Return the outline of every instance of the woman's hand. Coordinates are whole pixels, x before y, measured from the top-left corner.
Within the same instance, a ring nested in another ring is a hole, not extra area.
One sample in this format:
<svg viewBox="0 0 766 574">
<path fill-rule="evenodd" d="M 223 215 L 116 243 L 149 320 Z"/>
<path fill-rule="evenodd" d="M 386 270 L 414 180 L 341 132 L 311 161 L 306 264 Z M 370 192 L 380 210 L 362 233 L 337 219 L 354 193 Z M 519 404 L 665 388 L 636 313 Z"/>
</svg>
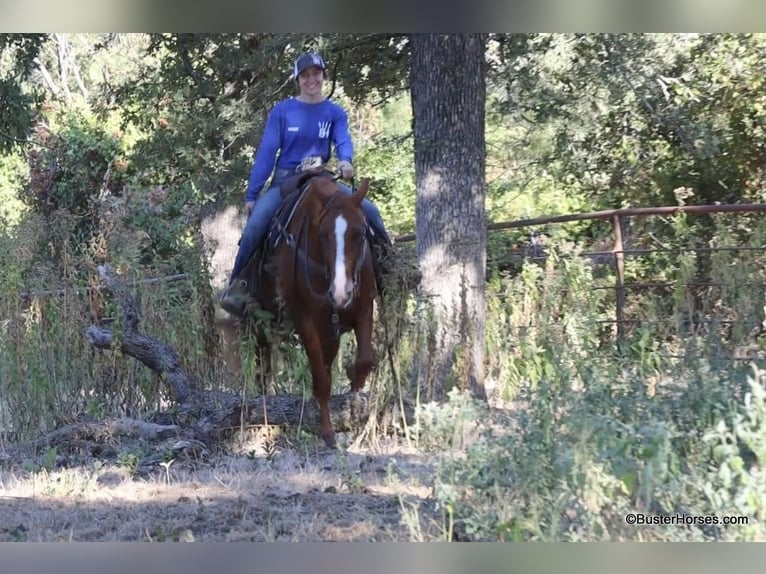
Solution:
<svg viewBox="0 0 766 574">
<path fill-rule="evenodd" d="M 349 161 L 343 160 L 338 163 L 338 169 L 340 173 L 342 178 L 346 180 L 350 180 L 354 174 L 354 170 L 352 165 Z"/>
</svg>

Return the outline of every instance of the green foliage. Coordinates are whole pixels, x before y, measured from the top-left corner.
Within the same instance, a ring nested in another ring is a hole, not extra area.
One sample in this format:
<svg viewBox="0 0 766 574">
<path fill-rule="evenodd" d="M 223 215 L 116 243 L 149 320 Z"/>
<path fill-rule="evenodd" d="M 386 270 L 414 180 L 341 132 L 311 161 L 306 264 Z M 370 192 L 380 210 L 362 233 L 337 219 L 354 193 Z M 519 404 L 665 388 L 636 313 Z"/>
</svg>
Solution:
<svg viewBox="0 0 766 574">
<path fill-rule="evenodd" d="M 374 143 L 359 150 L 355 163 L 360 171 L 360 176 L 372 178 L 369 197 L 380 209 L 383 220 L 392 235 L 411 233 L 415 226 L 415 208 L 414 167 L 412 161 L 412 137 L 396 136 L 381 134 Z"/>
<path fill-rule="evenodd" d="M 58 454 L 56 447 L 51 447 L 46 450 L 43 455 L 42 468 L 49 472 L 53 470 L 55 466 L 56 459 Z"/>
<path fill-rule="evenodd" d="M 111 195 L 119 197 L 122 190 L 127 164 L 125 157 L 125 143 L 116 127 L 99 121 L 85 110 L 70 109 L 65 110 L 60 126 L 54 131 L 39 129 L 37 135 L 40 147 L 29 152 L 30 173 L 29 184 L 22 198 L 37 212 L 49 216 L 56 210 L 66 211 L 79 221 L 73 231 L 72 245 L 86 242 L 97 233 L 99 222 L 97 218 L 99 203 Z"/>
<path fill-rule="evenodd" d="M 314 41 L 307 42 L 307 47 L 319 49 L 324 55 L 330 69 L 330 78 L 341 85 L 345 94 L 357 105 L 367 102 L 377 102 L 384 101 L 405 91 L 408 86 L 407 80 L 410 64 L 409 40 L 405 34 L 324 34 Z"/>
<path fill-rule="evenodd" d="M 496 101 L 500 109 L 509 109 L 512 102 L 525 101 L 521 111 L 556 130 L 547 153 L 559 181 L 578 180 L 595 206 L 614 207 L 674 203 L 673 191 L 680 187 L 692 188 L 700 203 L 715 201 L 750 201 L 759 198 L 763 160 L 761 87 L 764 61 L 764 36 L 743 34 L 694 35 L 604 34 L 555 35 L 529 44 L 532 50 L 512 60 L 521 64 L 520 75 L 509 79 L 507 89 Z"/>
<path fill-rule="evenodd" d="M 573 385 L 584 384 L 591 376 L 589 363 L 580 359 L 598 354 L 601 341 L 600 321 L 607 317 L 609 304 L 606 290 L 593 289 L 592 268 L 582 259 L 569 255 L 564 257 L 553 251 L 543 265 L 525 262 L 520 273 L 509 280 L 506 273 L 499 273 L 487 285 L 488 317 L 486 329 L 489 384 L 497 384 L 497 391 L 506 396 L 511 396 L 517 388 L 530 385 L 534 387 L 555 371 L 566 375 Z"/>
<path fill-rule="evenodd" d="M 413 439 L 419 447 L 427 451 L 436 451 L 458 449 L 465 445 L 465 437 L 470 434 L 471 428 L 479 417 L 485 415 L 485 408 L 473 399 L 468 391 L 462 391 L 454 386 L 447 394 L 449 403 L 443 406 L 436 403 L 428 403 L 419 405 L 416 414 L 417 425 L 409 429 Z"/>
<path fill-rule="evenodd" d="M 518 410 L 508 417 L 496 417 L 493 424 L 464 443 L 455 443 L 450 421 L 460 428 L 470 427 L 470 420 L 486 419 L 488 412 L 479 404 L 467 405 L 468 398 L 451 393 L 449 402 L 441 406 L 430 405 L 421 431 L 439 446 L 436 450 L 439 462 L 435 479 L 433 502 L 442 513 L 442 537 L 447 540 L 507 541 L 680 540 L 754 540 L 764 535 L 762 526 L 764 482 L 758 468 L 762 463 L 764 430 L 762 373 L 757 369 L 749 381 L 750 390 L 737 406 L 736 393 L 743 388 L 744 372 L 740 370 L 700 373 L 704 380 L 681 382 L 685 368 L 667 376 L 668 392 L 650 397 L 639 375 L 628 364 L 600 363 L 585 388 L 574 392 L 567 378 L 554 373 L 531 394 L 518 397 Z M 676 525 L 644 527 L 627 525 L 624 518 L 629 512 L 647 515 L 745 516 L 749 525 L 716 525 L 682 528 Z M 701 382 L 710 388 L 724 386 L 727 391 L 708 394 L 702 401 L 690 406 L 688 393 Z"/>
<path fill-rule="evenodd" d="M 11 152 L 25 143 L 32 127 L 36 111 L 41 102 L 39 91 L 27 88 L 22 84 L 34 69 L 36 58 L 46 37 L 46 34 L 0 34 L 0 154 Z"/>
<path fill-rule="evenodd" d="M 704 492 L 714 510 L 720 514 L 735 514 L 754 518 L 755 524 L 749 524 L 745 531 L 749 540 L 760 535 L 758 523 L 762 523 L 766 513 L 766 481 L 758 468 L 763 466 L 766 456 L 766 391 L 763 386 L 766 375 L 762 369 L 754 366 L 752 375 L 749 379 L 749 387 L 731 420 L 720 419 L 716 426 L 708 431 L 703 438 L 712 448 L 712 456 L 714 460 Z"/>
<path fill-rule="evenodd" d="M 141 460 L 139 454 L 132 452 L 121 452 L 118 456 L 116 463 L 118 467 L 125 469 L 133 477 L 137 472 L 139 468 Z"/>
<path fill-rule="evenodd" d="M 35 69 L 35 60 L 47 36 L 46 34 L 17 34 L 11 33 L 0 35 L 0 52 L 3 56 L 3 68 L 13 74 L 21 77 L 29 75 Z"/>
<path fill-rule="evenodd" d="M 291 93 L 292 87 L 288 80 L 289 56 L 284 53 L 296 36 L 273 34 L 151 34 L 147 52 L 150 57 L 143 65 L 140 76 L 126 80 L 116 91 L 117 101 L 124 110 L 125 121 L 138 126 L 144 135 L 137 144 L 133 160 L 137 171 L 141 173 L 144 185 L 189 186 L 192 181 L 206 203 L 219 199 L 241 201 L 244 185 L 251 166 L 252 154 L 267 114 L 275 102 Z"/>
<path fill-rule="evenodd" d="M 0 77 L 0 153 L 8 153 L 25 143 L 34 121 L 34 107 L 39 103 L 39 99 L 33 94 L 25 93 L 16 80 Z"/>
<path fill-rule="evenodd" d="M 752 287 L 764 281 L 762 251 L 744 249 L 734 258 L 729 250 L 711 254 L 711 276 L 720 286 L 695 291 L 687 286 L 698 274 L 694 255 L 676 251 L 656 253 L 650 263 L 631 267 L 631 280 L 647 280 L 647 274 L 657 274 L 672 285 L 671 297 L 645 292 L 628 299 L 628 316 L 642 319 L 641 326 L 628 328 L 625 346 L 616 345 L 607 322 L 614 314 L 613 277 L 609 267 L 595 266 L 577 256 L 577 248 L 550 248 L 544 263 L 525 262 L 517 273 L 496 272 L 488 282 L 487 341 L 487 390 L 506 400 L 508 411 L 489 411 L 466 396 L 450 395 L 448 403 L 421 406 L 417 434 L 421 448 L 430 448 L 439 461 L 431 502 L 441 517 L 439 539 L 505 541 L 550 540 L 762 540 L 763 479 L 759 470 L 763 455 L 763 372 L 758 368 L 748 377 L 750 365 L 729 359 L 748 351 L 760 357 L 763 341 L 753 339 L 763 317 L 763 294 Z M 710 246 L 762 246 L 763 231 L 759 216 L 714 217 L 715 240 Z M 629 526 L 624 519 L 629 512 L 647 515 L 746 516 L 747 525 Z M 694 246 L 694 216 L 677 215 L 663 222 L 667 244 L 672 247 Z M 707 321 L 691 325 L 689 317 Z"/>
<path fill-rule="evenodd" d="M 27 182 L 28 170 L 23 157 L 18 153 L 11 153 L 0 157 L 0 234 L 18 223 L 25 211 L 25 207 L 20 198 L 20 191 Z"/>
</svg>

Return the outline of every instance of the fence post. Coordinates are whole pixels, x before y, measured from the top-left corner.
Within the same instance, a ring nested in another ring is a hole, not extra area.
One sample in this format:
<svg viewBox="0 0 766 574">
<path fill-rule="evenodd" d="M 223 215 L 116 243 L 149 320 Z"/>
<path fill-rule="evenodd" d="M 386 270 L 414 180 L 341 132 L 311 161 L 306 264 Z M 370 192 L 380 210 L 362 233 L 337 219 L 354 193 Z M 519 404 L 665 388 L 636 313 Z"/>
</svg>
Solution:
<svg viewBox="0 0 766 574">
<path fill-rule="evenodd" d="M 615 286 L 616 302 L 616 329 L 618 342 L 621 342 L 624 336 L 624 301 L 625 297 L 624 288 L 624 252 L 621 219 L 620 214 L 615 212 L 612 217 L 612 221 L 614 236 L 614 243 L 613 250 L 616 272 Z"/>
</svg>

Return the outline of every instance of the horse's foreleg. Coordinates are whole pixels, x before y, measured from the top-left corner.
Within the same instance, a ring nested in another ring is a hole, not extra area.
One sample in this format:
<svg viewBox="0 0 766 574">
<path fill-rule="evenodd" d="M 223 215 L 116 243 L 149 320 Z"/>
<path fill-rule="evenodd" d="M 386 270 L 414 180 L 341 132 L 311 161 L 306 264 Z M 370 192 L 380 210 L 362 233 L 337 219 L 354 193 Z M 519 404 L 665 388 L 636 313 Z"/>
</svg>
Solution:
<svg viewBox="0 0 766 574">
<path fill-rule="evenodd" d="M 264 337 L 258 337 L 257 342 L 257 346 L 259 365 L 259 383 L 263 395 L 267 394 L 268 383 L 271 379 L 273 374 L 272 365 L 271 344 L 269 340 Z"/>
<path fill-rule="evenodd" d="M 329 448 L 336 448 L 335 434 L 331 422 L 329 412 L 329 402 L 331 387 L 330 370 L 325 363 L 322 341 L 316 329 L 311 325 L 304 324 L 299 331 L 310 365 L 312 377 L 313 394 L 318 405 L 320 417 L 319 431 L 320 435 Z"/>
<path fill-rule="evenodd" d="M 354 326 L 354 330 L 356 338 L 357 346 L 356 360 L 348 369 L 347 374 L 351 382 L 351 388 L 352 392 L 358 392 L 363 388 L 367 378 L 374 365 L 374 360 L 372 342 L 373 318 L 372 304 L 368 310 L 359 318 Z"/>
<path fill-rule="evenodd" d="M 335 337 L 325 333 L 323 340 L 323 344 L 322 349 L 323 359 L 329 380 L 332 381 L 332 366 L 337 356 L 340 345 L 340 337 Z"/>
</svg>

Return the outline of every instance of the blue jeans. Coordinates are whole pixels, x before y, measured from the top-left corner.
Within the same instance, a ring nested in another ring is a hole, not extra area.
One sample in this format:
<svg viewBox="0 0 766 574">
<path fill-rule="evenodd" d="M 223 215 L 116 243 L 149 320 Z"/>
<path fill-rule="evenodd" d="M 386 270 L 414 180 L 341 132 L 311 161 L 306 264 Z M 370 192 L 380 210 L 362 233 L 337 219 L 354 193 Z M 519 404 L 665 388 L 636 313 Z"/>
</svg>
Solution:
<svg viewBox="0 0 766 574">
<path fill-rule="evenodd" d="M 260 194 L 254 205 L 252 212 L 246 224 L 239 242 L 239 246 L 234 265 L 231 273 L 230 284 L 237 278 L 247 264 L 250 258 L 263 239 L 267 232 L 272 219 L 281 205 L 281 185 L 286 177 L 292 173 L 285 170 L 277 170 L 269 188 Z M 366 198 L 362 203 L 362 209 L 376 234 L 381 235 L 388 241 L 388 236 L 379 211 L 375 205 Z M 344 193 L 352 194 L 351 188 L 339 181 L 339 186 Z"/>
</svg>

